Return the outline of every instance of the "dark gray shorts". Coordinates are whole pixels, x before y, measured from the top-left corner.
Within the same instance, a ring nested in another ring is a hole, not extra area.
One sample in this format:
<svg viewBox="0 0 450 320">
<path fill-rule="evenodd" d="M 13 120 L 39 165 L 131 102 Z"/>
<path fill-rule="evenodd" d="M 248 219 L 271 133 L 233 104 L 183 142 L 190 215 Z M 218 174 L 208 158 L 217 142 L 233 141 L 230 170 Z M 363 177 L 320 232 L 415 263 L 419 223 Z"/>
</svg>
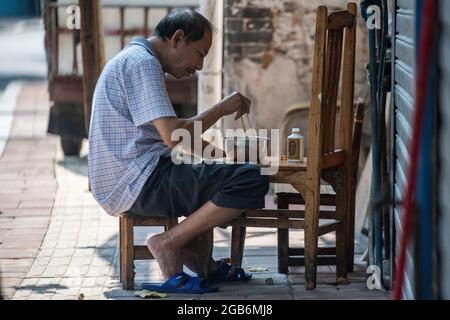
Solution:
<svg viewBox="0 0 450 320">
<path fill-rule="evenodd" d="M 137 215 L 149 217 L 177 217 L 190 215 L 204 204 L 209 201 L 220 207 L 242 209 L 256 209 L 264 207 L 264 198 L 269 188 L 269 178 L 260 174 L 260 169 L 257 165 L 247 164 L 204 164 L 190 165 L 186 164 L 176 165 L 168 158 L 161 157 L 155 169 L 143 187 L 136 201 L 128 211 Z"/>
</svg>

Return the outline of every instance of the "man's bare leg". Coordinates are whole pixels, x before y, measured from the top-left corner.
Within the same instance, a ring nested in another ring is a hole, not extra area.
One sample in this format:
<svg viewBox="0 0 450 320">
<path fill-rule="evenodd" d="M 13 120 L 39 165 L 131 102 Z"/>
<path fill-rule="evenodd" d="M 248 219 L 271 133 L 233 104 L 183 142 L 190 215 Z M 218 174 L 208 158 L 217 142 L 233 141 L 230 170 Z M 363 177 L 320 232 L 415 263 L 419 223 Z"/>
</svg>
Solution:
<svg viewBox="0 0 450 320">
<path fill-rule="evenodd" d="M 168 231 L 154 236 L 148 240 L 147 245 L 150 251 L 157 261 L 165 278 L 168 278 L 182 271 L 183 263 L 182 250 L 189 242 L 217 226 L 222 225 L 228 222 L 239 215 L 243 210 L 239 209 L 225 208 L 219 207 L 209 201 L 187 218 Z"/>
</svg>

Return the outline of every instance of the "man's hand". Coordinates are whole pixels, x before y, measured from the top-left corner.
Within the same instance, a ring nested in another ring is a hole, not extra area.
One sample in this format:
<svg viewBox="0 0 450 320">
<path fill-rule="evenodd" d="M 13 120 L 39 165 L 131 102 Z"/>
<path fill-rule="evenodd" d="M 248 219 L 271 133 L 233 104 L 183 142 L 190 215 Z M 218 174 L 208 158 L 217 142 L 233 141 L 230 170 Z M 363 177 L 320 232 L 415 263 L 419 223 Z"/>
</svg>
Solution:
<svg viewBox="0 0 450 320">
<path fill-rule="evenodd" d="M 152 121 L 163 141 L 170 148 L 172 148 L 180 142 L 178 141 L 171 141 L 171 136 L 174 130 L 179 129 L 187 129 L 191 134 L 193 139 L 201 137 L 194 135 L 194 121 L 202 121 L 202 130 L 201 134 L 214 124 L 218 120 L 223 116 L 235 113 L 236 111 L 236 120 L 242 117 L 242 115 L 250 112 L 250 100 L 238 92 L 233 92 L 212 108 L 205 111 L 199 115 L 189 119 L 183 119 L 172 117 L 167 117 L 156 119 Z"/>
<path fill-rule="evenodd" d="M 233 92 L 233 93 L 224 98 L 222 101 L 217 104 L 220 111 L 223 115 L 227 115 L 232 114 L 236 112 L 235 120 L 239 119 L 245 114 L 250 112 L 250 107 L 251 101 L 245 96 L 238 92 Z"/>
</svg>

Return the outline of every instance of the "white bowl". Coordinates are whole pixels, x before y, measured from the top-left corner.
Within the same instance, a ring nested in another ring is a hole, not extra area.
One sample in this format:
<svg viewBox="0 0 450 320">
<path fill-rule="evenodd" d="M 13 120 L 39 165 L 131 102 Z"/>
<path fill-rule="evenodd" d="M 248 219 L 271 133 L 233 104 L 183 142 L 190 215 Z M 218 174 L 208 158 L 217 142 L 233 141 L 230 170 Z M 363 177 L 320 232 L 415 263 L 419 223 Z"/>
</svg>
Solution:
<svg viewBox="0 0 450 320">
<path fill-rule="evenodd" d="M 258 163 L 267 156 L 267 141 L 271 138 L 264 137 L 254 136 L 249 136 L 245 137 L 225 137 L 225 150 L 228 159 L 234 161 L 238 163 Z"/>
</svg>

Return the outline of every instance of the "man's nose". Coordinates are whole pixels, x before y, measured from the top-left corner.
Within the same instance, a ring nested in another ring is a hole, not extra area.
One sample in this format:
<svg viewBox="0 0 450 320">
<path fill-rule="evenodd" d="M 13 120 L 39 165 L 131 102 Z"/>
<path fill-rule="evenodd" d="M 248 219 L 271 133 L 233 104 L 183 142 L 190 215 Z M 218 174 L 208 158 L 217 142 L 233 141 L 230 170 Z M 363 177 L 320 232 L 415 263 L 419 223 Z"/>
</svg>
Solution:
<svg viewBox="0 0 450 320">
<path fill-rule="evenodd" d="M 200 71 L 201 69 L 202 71 L 203 65 L 203 59 L 201 59 L 197 65 L 196 68 L 196 70 Z"/>
</svg>

